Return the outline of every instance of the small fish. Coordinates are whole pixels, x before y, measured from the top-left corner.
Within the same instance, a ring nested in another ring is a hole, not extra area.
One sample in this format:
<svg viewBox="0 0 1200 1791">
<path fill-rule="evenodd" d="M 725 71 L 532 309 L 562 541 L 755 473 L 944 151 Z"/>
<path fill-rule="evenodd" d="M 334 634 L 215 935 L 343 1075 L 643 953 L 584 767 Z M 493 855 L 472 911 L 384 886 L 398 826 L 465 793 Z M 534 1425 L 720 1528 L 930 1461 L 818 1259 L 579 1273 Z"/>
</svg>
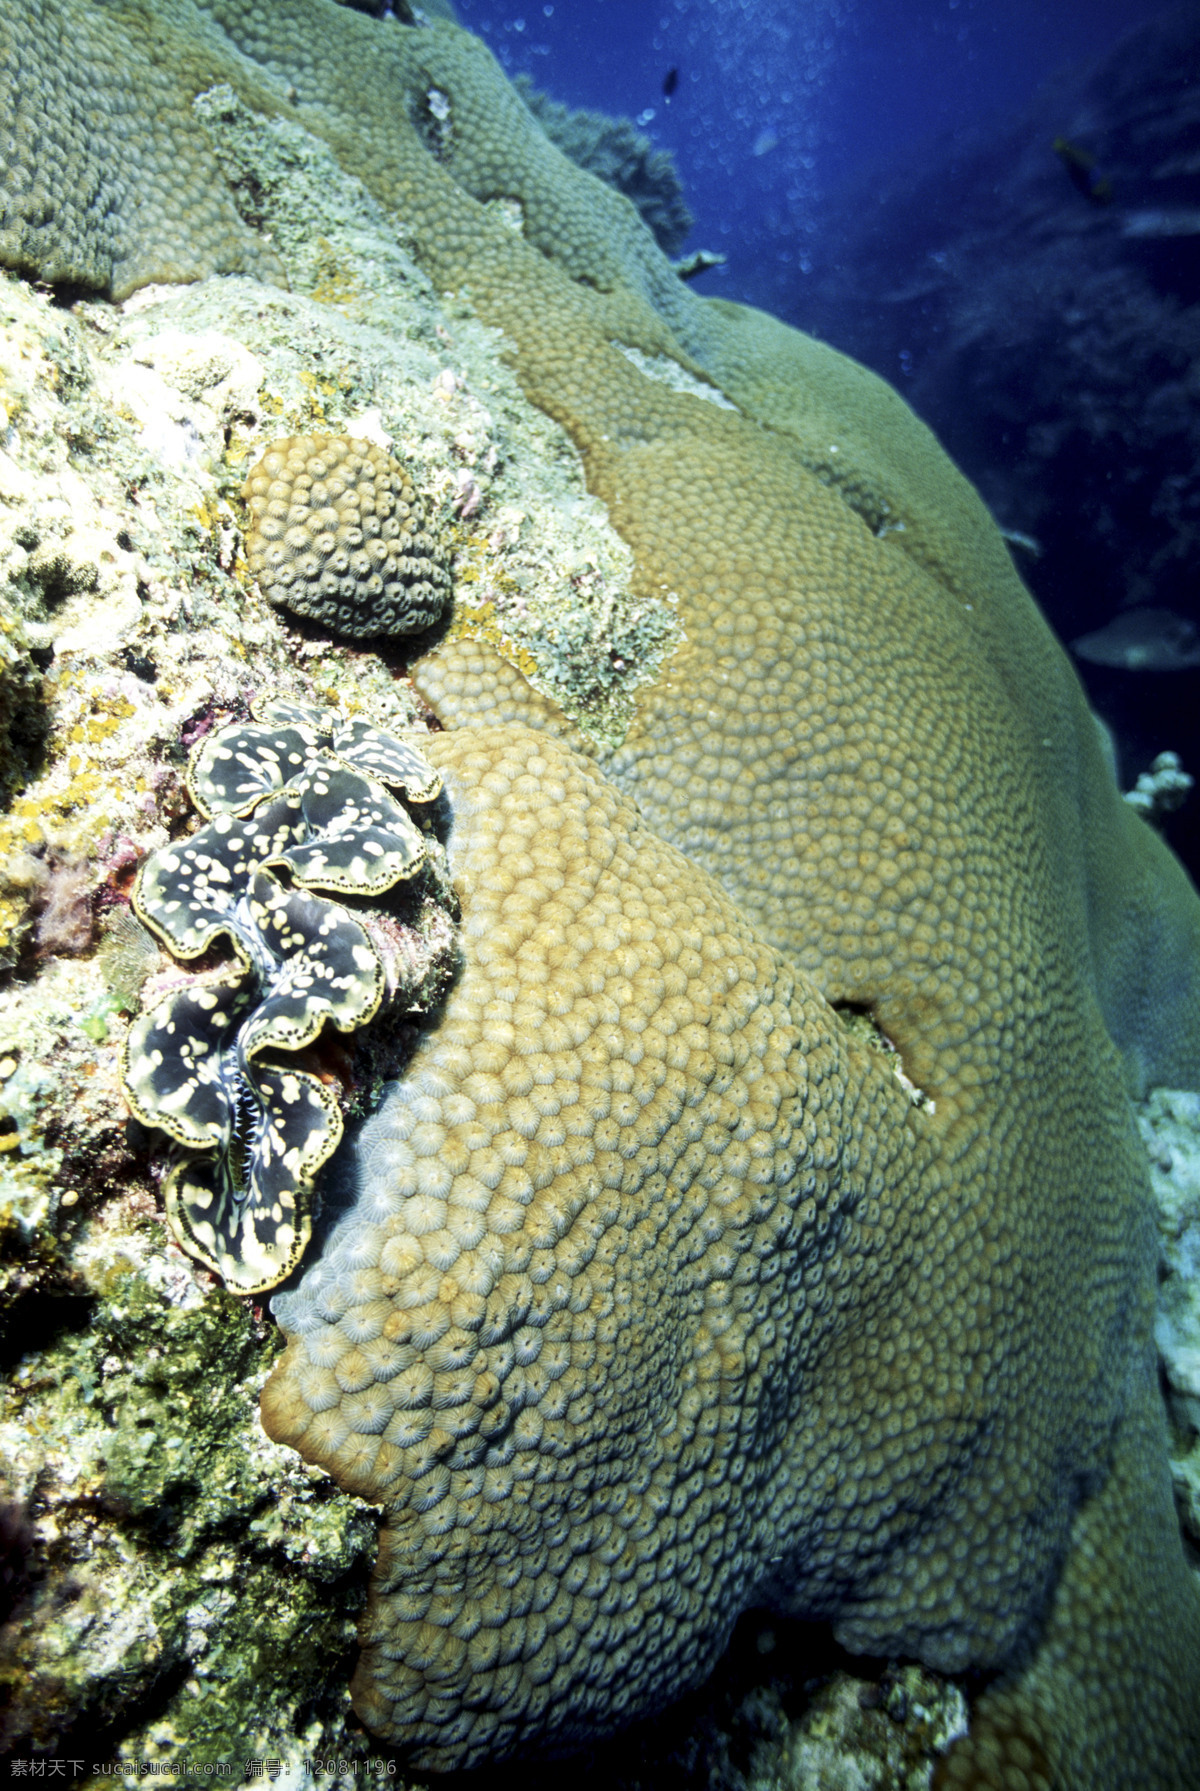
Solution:
<svg viewBox="0 0 1200 1791">
<path fill-rule="evenodd" d="M 723 253 L 698 249 L 672 263 L 675 272 L 681 280 L 688 281 L 711 269 L 726 264 L 727 258 Z"/>
<path fill-rule="evenodd" d="M 1200 235 L 1200 209 L 1176 207 L 1146 209 L 1126 212 L 1122 218 L 1121 233 L 1127 237 L 1150 238 L 1183 237 Z"/>
<path fill-rule="evenodd" d="M 678 86 L 679 70 L 677 66 L 672 66 L 667 72 L 662 83 L 662 93 L 665 103 L 669 103 Z"/>
<path fill-rule="evenodd" d="M 1072 651 L 1079 657 L 1095 664 L 1137 671 L 1171 671 L 1200 666 L 1200 632 L 1195 623 L 1168 610 L 1153 608 L 1132 608 L 1121 613 L 1103 629 L 1084 635 L 1071 642 Z"/>
<path fill-rule="evenodd" d="M 1032 559 L 1040 558 L 1043 550 L 1039 541 L 1034 537 L 1024 532 L 1000 526 L 1000 532 L 1003 538 L 1010 547 L 1018 548 Z"/>
<path fill-rule="evenodd" d="M 1096 157 L 1088 151 L 1060 136 L 1055 138 L 1052 147 L 1054 152 L 1059 158 L 1076 189 L 1093 204 L 1105 205 L 1111 202 L 1113 194 L 1109 179 L 1095 175 Z"/>
</svg>

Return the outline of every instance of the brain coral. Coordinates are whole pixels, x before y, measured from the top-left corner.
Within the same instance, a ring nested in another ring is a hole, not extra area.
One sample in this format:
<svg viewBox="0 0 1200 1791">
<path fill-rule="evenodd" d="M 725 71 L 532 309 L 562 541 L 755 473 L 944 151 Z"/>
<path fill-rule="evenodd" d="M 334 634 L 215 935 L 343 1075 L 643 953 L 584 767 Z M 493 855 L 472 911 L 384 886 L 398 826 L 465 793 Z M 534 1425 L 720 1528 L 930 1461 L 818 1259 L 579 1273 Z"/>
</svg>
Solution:
<svg viewBox="0 0 1200 1791">
<path fill-rule="evenodd" d="M 243 490 L 253 522 L 246 536 L 246 560 L 269 600 L 352 638 L 419 633 L 440 619 L 450 597 L 450 576 L 408 474 L 376 444 L 344 436 L 317 435 L 276 440 L 249 474 Z"/>
<path fill-rule="evenodd" d="M 535 1740 L 566 1747 L 650 1708 L 702 1673 L 747 1601 L 829 1618 L 849 1646 L 984 1670 L 970 1732 L 942 1767 L 956 1786 L 1195 1787 L 1200 1756 L 1200 1604 L 1172 1515 L 1151 1343 L 1153 1254 L 1128 1086 L 1200 1078 L 1200 910 L 1182 872 L 1115 790 L 1083 699 L 980 504 L 894 393 L 834 353 L 751 311 L 698 298 L 677 280 L 627 201 L 563 160 L 479 44 L 452 26 L 391 27 L 315 0 L 153 0 L 155 85 L 94 83 L 93 139 L 193 196 L 207 150 L 188 126 L 167 158 L 160 123 L 209 80 L 229 80 L 247 104 L 306 123 L 410 226 L 426 272 L 500 330 L 530 397 L 571 431 L 594 489 L 635 551 L 640 592 L 676 592 L 685 639 L 600 775 L 560 743 L 530 744 L 519 687 L 448 646 L 425 678 L 452 732 L 434 748 L 454 801 L 468 961 L 461 987 L 364 1142 L 360 1203 L 284 1315 L 292 1342 L 264 1397 L 268 1425 L 388 1508 L 356 1695 L 371 1726 L 442 1768 Z M 44 0 L 17 24 L 31 86 L 58 80 L 56 21 L 136 70 L 147 54 L 121 8 Z M 58 277 L 81 265 L 88 234 L 70 209 L 0 252 Z M 52 156 L 19 121 L 10 132 L 21 191 L 58 179 Z M 844 1016 L 884 1032 L 925 1099 L 914 1105 Z M 722 393 L 723 408 L 652 377 L 659 356 Z M 93 252 L 90 278 L 120 287 L 131 261 Z M 153 273 L 161 221 L 151 205 L 139 267 Z M 118 191 L 110 215 L 132 241 L 137 217 Z"/>
</svg>

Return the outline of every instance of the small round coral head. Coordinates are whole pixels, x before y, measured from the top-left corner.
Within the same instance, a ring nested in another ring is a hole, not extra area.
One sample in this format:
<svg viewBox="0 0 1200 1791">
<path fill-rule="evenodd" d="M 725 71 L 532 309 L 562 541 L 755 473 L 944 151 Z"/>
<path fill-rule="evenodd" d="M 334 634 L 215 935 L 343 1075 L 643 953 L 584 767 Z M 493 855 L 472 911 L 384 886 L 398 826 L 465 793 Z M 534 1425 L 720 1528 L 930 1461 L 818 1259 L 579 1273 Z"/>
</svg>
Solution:
<svg viewBox="0 0 1200 1791">
<path fill-rule="evenodd" d="M 242 487 L 251 518 L 245 541 L 247 563 L 268 600 L 350 639 L 419 634 L 440 620 L 452 598 L 448 560 L 406 469 L 374 443 L 338 434 L 285 437 L 270 444 Z"/>
</svg>

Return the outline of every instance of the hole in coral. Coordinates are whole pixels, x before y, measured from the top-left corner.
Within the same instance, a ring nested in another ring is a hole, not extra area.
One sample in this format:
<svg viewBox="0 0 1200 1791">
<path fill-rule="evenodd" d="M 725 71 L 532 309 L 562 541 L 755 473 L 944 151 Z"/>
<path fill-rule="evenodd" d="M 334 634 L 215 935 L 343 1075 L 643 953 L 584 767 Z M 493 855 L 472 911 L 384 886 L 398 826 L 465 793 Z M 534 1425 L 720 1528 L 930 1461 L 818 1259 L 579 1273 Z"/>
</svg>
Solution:
<svg viewBox="0 0 1200 1791">
<path fill-rule="evenodd" d="M 410 116 L 414 127 L 423 144 L 435 160 L 442 161 L 448 156 L 453 146 L 453 116 L 450 96 L 443 90 L 435 86 L 429 88 L 414 96 L 410 106 Z"/>
<path fill-rule="evenodd" d="M 95 1303 L 92 1296 L 63 1289 L 47 1289 L 43 1286 L 34 1288 L 12 1300 L 0 1320 L 0 1370 L 8 1374 L 27 1356 L 35 1356 L 47 1350 L 62 1336 L 84 1332 L 91 1321 Z"/>
<path fill-rule="evenodd" d="M 157 669 L 152 658 L 145 654 L 140 653 L 131 647 L 125 647 L 122 653 L 122 659 L 127 668 L 140 680 L 147 683 L 154 683 L 158 677 Z"/>
<path fill-rule="evenodd" d="M 936 1111 L 934 1100 L 906 1074 L 902 1056 L 897 1046 L 880 1025 L 870 1003 L 838 1001 L 831 1004 L 847 1029 L 862 1043 L 885 1058 L 892 1073 L 905 1091 L 912 1105 L 930 1113 Z"/>
</svg>

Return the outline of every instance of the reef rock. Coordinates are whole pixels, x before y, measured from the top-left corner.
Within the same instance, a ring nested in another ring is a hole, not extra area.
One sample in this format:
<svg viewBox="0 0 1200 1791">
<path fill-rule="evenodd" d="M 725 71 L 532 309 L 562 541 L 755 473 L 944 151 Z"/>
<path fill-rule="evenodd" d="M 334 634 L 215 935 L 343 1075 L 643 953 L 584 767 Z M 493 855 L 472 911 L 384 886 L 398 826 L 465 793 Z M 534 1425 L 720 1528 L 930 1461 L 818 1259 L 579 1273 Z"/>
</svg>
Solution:
<svg viewBox="0 0 1200 1791">
<path fill-rule="evenodd" d="M 251 460 L 282 433 L 392 439 L 449 547 L 457 602 L 448 637 L 415 670 L 448 732 L 428 747 L 447 784 L 446 851 L 462 904 L 462 970 L 441 1011 L 414 1011 L 410 1056 L 390 1087 L 359 1090 L 363 1121 L 325 1171 L 324 1252 L 278 1304 L 288 1345 L 263 1394 L 268 1428 L 386 1511 L 354 1694 L 370 1731 L 430 1768 L 587 1745 L 695 1686 L 751 1606 L 830 1624 L 845 1647 L 977 1677 L 966 1736 L 944 1706 L 924 1728 L 946 1784 L 1187 1786 L 1200 1750 L 1200 1602 L 1172 1502 L 1153 1339 L 1155 1272 L 1151 1195 L 1129 1091 L 1200 1085 L 1200 903 L 1160 840 L 1118 795 L 1091 715 L 981 504 L 898 398 L 866 373 L 763 316 L 694 297 L 624 199 L 559 157 L 479 44 L 453 26 L 378 20 L 316 0 L 157 0 L 150 8 L 49 0 L 1 14 L 27 89 L 58 90 L 57 36 L 93 71 L 94 110 L 61 116 L 44 146 L 10 100 L 11 150 L 35 194 L 52 156 L 138 170 L 147 216 L 114 186 L 104 241 L 67 207 L 57 232 L 16 181 L 2 249 L 15 269 L 122 289 L 234 265 L 293 280 L 291 294 L 237 276 L 56 315 L 14 282 L 9 304 L 29 339 L 25 506 L 3 539 L 43 670 L 52 746 L 8 823 L 46 877 L 90 866 L 93 923 L 112 923 L 139 857 L 187 825 L 180 748 L 268 692 L 393 729 L 423 712 L 380 657 L 289 624 L 246 580 L 232 500 Z M 107 1260 L 92 1293 L 79 1252 L 123 1201 L 149 1220 L 157 1159 L 120 1127 L 115 1065 L 127 994 L 102 996 L 100 954 L 40 955 L 24 878 L 8 889 L 19 969 L 8 1002 L 19 1270 L 31 1302 L 71 1298 L 85 1367 L 112 1295 Z M 37 1489 L 52 1485 L 36 1357 L 15 1403 L 29 1560 L 14 1634 L 46 1685 L 26 1735 L 70 1734 L 95 1655 L 56 1682 L 55 1566 Z M 270 1720 L 280 1738 L 321 1712 L 326 1737 L 351 1735 L 329 1658 L 304 1654 Z M 95 578 L 38 578 L 43 534 Z M 136 1426 L 131 1356 L 109 1351 L 120 1412 Z M 187 1712 L 151 1657 L 148 1683 L 179 1735 Z M 241 1505 L 227 1533 L 278 1562 Z M 67 546 L 83 525 L 113 534 L 109 558 Z M 197 209 L 191 264 L 163 222 Z M 314 1602 L 295 1593 L 281 1638 L 302 1634 Z M 117 1496 L 102 1509 L 124 1547 L 134 1532 Z M 139 1715 L 121 1738 L 130 1755 L 156 1742 Z M 337 1585 L 323 1608 L 341 1624 L 356 1594 Z M 170 1485 L 146 1500 L 174 1535 Z M 73 1031 L 101 1036 L 91 1075 Z M 52 356 L 74 391 L 36 379 Z M 137 1535 L 153 1576 L 154 1525 Z"/>
</svg>

